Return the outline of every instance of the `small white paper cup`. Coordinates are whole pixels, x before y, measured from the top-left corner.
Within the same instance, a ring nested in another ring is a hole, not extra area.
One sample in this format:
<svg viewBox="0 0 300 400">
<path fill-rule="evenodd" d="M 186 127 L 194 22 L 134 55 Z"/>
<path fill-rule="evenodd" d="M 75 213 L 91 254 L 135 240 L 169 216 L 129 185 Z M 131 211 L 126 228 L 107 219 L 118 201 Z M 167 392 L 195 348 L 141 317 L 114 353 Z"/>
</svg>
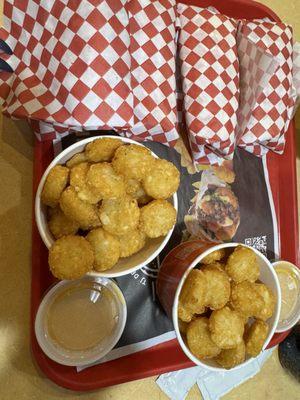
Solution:
<svg viewBox="0 0 300 400">
<path fill-rule="evenodd" d="M 214 371 L 227 371 L 219 365 L 212 359 L 202 359 L 200 360 L 191 353 L 183 338 L 179 329 L 178 318 L 178 304 L 179 296 L 185 280 L 191 270 L 197 266 L 201 261 L 205 257 L 213 251 L 224 248 L 234 248 L 242 243 L 225 243 L 227 244 L 222 244 L 212 247 L 198 255 L 185 271 L 178 284 L 173 304 L 172 313 L 172 318 L 177 338 L 182 349 L 189 359 L 198 365 Z M 276 301 L 275 309 L 272 317 L 266 321 L 269 327 L 269 332 L 264 344 L 262 350 L 266 349 L 274 334 L 278 323 L 280 313 L 281 301 L 281 294 L 279 282 L 275 271 L 269 260 L 261 253 L 257 250 L 243 244 L 242 245 L 250 248 L 255 252 L 260 270 L 259 280 L 270 288 L 274 294 Z M 253 358 L 247 357 L 245 361 L 239 365 L 230 370 L 237 369 L 251 362 Z"/>
<path fill-rule="evenodd" d="M 55 166 L 60 164 L 64 164 L 75 154 L 83 151 L 87 143 L 100 138 L 108 138 L 120 139 L 125 143 L 136 144 L 142 146 L 142 144 L 130 139 L 108 135 L 104 136 L 91 137 L 80 141 L 72 145 L 58 155 L 50 164 L 44 173 L 41 179 L 36 193 L 35 202 L 35 215 L 36 223 L 41 237 L 48 250 L 55 241 L 48 227 L 47 220 L 46 206 L 41 203 L 41 193 L 46 179 L 51 169 Z M 113 277 L 117 277 L 129 274 L 139 269 L 148 264 L 157 257 L 167 244 L 173 232 L 174 226 L 165 236 L 154 239 L 148 239 L 145 247 L 135 254 L 129 257 L 121 258 L 114 267 L 106 271 L 99 272 L 93 271 L 88 274 L 92 276 Z M 178 200 L 176 192 L 169 200 L 176 210 L 178 210 Z M 155 153 L 151 152 L 154 157 L 159 158 Z"/>
</svg>

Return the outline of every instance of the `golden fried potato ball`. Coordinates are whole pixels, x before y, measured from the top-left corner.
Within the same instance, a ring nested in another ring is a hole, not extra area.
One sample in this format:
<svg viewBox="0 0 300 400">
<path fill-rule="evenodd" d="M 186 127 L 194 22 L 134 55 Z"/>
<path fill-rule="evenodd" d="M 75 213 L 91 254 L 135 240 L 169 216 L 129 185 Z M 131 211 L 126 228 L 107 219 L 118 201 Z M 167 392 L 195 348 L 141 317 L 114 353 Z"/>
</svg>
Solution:
<svg viewBox="0 0 300 400">
<path fill-rule="evenodd" d="M 205 257 L 201 260 L 201 263 L 206 264 L 210 264 L 216 262 L 214 261 L 219 261 L 223 258 L 225 257 L 225 249 L 220 249 L 212 252 Z"/>
<path fill-rule="evenodd" d="M 77 222 L 83 230 L 86 230 L 101 226 L 96 206 L 88 203 L 80 199 L 77 194 L 75 190 L 71 185 L 63 191 L 60 200 L 60 206 L 63 212 L 68 218 L 73 220 Z"/>
<path fill-rule="evenodd" d="M 82 153 L 77 153 L 72 156 L 66 163 L 66 165 L 68 168 L 72 168 L 76 165 L 86 161 L 86 157 L 84 152 L 80 152 Z"/>
<path fill-rule="evenodd" d="M 56 207 L 51 214 L 50 218 L 48 222 L 48 226 L 53 236 L 57 239 L 61 238 L 63 236 L 71 235 L 75 235 L 79 229 L 79 225 L 77 222 L 66 217 L 59 207 Z"/>
<path fill-rule="evenodd" d="M 188 324 L 188 323 L 183 321 L 179 319 L 178 322 L 178 324 L 179 330 L 182 335 L 186 335 Z"/>
<path fill-rule="evenodd" d="M 155 159 L 147 148 L 143 146 L 134 144 L 128 145 L 123 145 L 118 148 L 115 153 L 112 163 L 113 167 L 118 174 L 122 175 L 126 178 L 130 178 L 140 180 L 142 180 L 150 169 L 152 164 Z"/>
<path fill-rule="evenodd" d="M 77 164 L 71 169 L 70 176 L 70 185 L 74 188 L 77 193 L 78 197 L 82 200 L 91 204 L 97 204 L 101 200 L 101 196 L 94 188 L 90 187 L 87 183 L 87 174 L 91 165 L 87 162 L 83 162 L 78 164 Z"/>
<path fill-rule="evenodd" d="M 208 319 L 204 317 L 199 317 L 194 320 L 188 324 L 186 333 L 187 343 L 189 349 L 194 356 L 200 359 L 211 358 L 217 356 L 221 350 L 216 343 L 212 341 L 208 325 L 209 325 Z"/>
<path fill-rule="evenodd" d="M 191 321 L 194 315 L 189 308 L 186 308 L 183 304 L 179 302 L 178 305 L 178 317 L 180 321 L 185 322 L 187 323 Z"/>
<path fill-rule="evenodd" d="M 91 162 L 96 162 L 111 161 L 115 153 L 116 149 L 122 145 L 122 141 L 120 139 L 108 138 L 102 137 L 104 138 L 94 140 L 94 141 L 88 143 L 85 148 L 85 155 L 87 159 Z"/>
<path fill-rule="evenodd" d="M 74 187 L 74 189 L 78 192 L 86 183 L 86 177 L 90 164 L 87 162 L 82 162 L 77 164 L 71 169 L 70 174 L 70 185 Z"/>
<path fill-rule="evenodd" d="M 273 314 L 275 309 L 275 303 L 276 303 L 274 294 L 273 293 L 267 286 L 261 283 L 257 284 L 255 284 L 256 289 L 263 299 L 263 307 L 259 309 L 259 311 L 255 313 L 255 317 L 264 321 L 265 321 L 270 318 Z"/>
<path fill-rule="evenodd" d="M 142 181 L 143 187 L 146 193 L 151 197 L 155 199 L 167 199 L 174 194 L 177 190 L 179 186 L 180 180 L 180 174 L 178 170 L 173 163 L 163 159 L 155 159 L 152 164 L 151 168 L 146 174 Z"/>
<path fill-rule="evenodd" d="M 69 235 L 61 238 L 54 242 L 49 251 L 49 256 L 48 260 L 51 271 L 54 276 L 59 279 L 79 279 L 92 269 L 94 260 L 94 254 L 91 245 L 87 240 L 79 236 Z"/>
<path fill-rule="evenodd" d="M 140 181 L 130 178 L 126 178 L 125 180 L 126 190 L 127 194 L 128 194 L 138 201 L 138 204 L 141 206 L 145 205 L 150 202 L 152 198 L 146 194 Z"/>
<path fill-rule="evenodd" d="M 61 165 L 57 165 L 51 169 L 47 177 L 41 193 L 41 199 L 42 203 L 48 206 L 53 208 L 57 206 L 61 195 L 63 191 L 67 185 L 69 176 L 69 169 Z"/>
<path fill-rule="evenodd" d="M 144 247 L 146 241 L 146 237 L 144 233 L 137 229 L 134 230 L 127 233 L 128 234 L 118 236 L 119 241 L 120 245 L 120 257 L 128 257 L 136 253 Z"/>
<path fill-rule="evenodd" d="M 263 299 L 259 292 L 256 289 L 256 285 L 248 281 L 245 281 L 241 283 L 233 283 L 231 289 L 231 295 L 230 302 L 232 307 L 246 317 L 252 317 L 258 313 L 263 308 L 264 304 Z"/>
<path fill-rule="evenodd" d="M 238 313 L 226 306 L 222 309 L 213 311 L 209 319 L 209 328 L 211 333 L 211 337 L 214 343 L 222 349 L 227 349 L 234 348 L 242 342 L 243 338 L 244 328 L 244 324 L 243 320 Z"/>
<path fill-rule="evenodd" d="M 176 222 L 176 211 L 172 204 L 171 204 L 166 200 L 153 200 L 148 204 L 141 208 L 140 224 L 140 228 L 147 236 L 151 238 L 155 238 L 166 235 Z"/>
<path fill-rule="evenodd" d="M 99 216 L 104 229 L 108 232 L 119 236 L 127 234 L 131 231 L 137 229 L 139 223 L 140 211 L 138 207 L 137 201 L 128 195 L 121 198 L 109 199 L 103 201 L 99 209 Z"/>
<path fill-rule="evenodd" d="M 244 341 L 241 341 L 237 346 L 231 349 L 226 349 L 222 350 L 218 356 L 215 359 L 218 364 L 224 368 L 229 369 L 230 369 L 244 362 L 245 360 L 245 345 Z"/>
<path fill-rule="evenodd" d="M 228 274 L 235 282 L 239 283 L 245 281 L 255 282 L 258 278 L 260 273 L 256 255 L 252 250 L 246 247 L 242 246 L 237 246 L 231 255 L 229 257 L 225 269 Z"/>
<path fill-rule="evenodd" d="M 101 163 L 97 163 L 90 166 L 87 172 L 86 178 L 88 186 L 94 189 L 101 199 L 110 199 L 124 196 L 126 192 L 125 191 L 125 183 L 123 177 L 116 174 L 110 163 L 105 162 Z"/>
<path fill-rule="evenodd" d="M 94 263 L 94 269 L 99 272 L 104 271 L 110 269 L 118 262 L 120 254 L 120 247 L 118 239 L 114 236 L 107 232 L 102 228 L 98 228 L 89 232 L 85 239 L 91 244 L 94 254 L 95 258 Z"/>
<path fill-rule="evenodd" d="M 215 310 L 222 308 L 226 305 L 230 298 L 231 288 L 229 278 L 227 274 L 223 271 L 217 267 L 212 264 L 205 266 L 201 269 L 206 277 L 207 285 L 207 290 L 206 294 L 205 305 L 209 307 L 210 309 Z"/>
<path fill-rule="evenodd" d="M 246 332 L 245 337 L 246 353 L 253 357 L 256 357 L 261 351 L 268 335 L 269 328 L 267 324 L 263 321 L 259 320 L 256 320 Z"/>
<path fill-rule="evenodd" d="M 206 277 L 203 271 L 197 269 L 193 269 L 188 275 L 184 283 L 179 296 L 178 313 L 179 318 L 183 321 L 187 322 L 191 321 L 193 314 L 202 314 L 205 310 L 205 302 L 207 290 L 207 285 L 208 285 Z"/>
</svg>

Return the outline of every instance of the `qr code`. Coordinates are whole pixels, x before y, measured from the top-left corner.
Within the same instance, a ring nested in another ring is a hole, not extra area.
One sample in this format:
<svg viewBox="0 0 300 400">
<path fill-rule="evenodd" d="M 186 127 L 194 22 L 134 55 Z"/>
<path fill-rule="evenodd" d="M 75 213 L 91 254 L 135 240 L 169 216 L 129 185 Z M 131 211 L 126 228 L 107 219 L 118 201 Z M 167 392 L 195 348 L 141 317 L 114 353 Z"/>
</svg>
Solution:
<svg viewBox="0 0 300 400">
<path fill-rule="evenodd" d="M 246 238 L 245 240 L 245 244 L 252 247 L 256 249 L 266 256 L 267 254 L 267 237 L 265 236 L 257 236 L 259 237 Z"/>
</svg>

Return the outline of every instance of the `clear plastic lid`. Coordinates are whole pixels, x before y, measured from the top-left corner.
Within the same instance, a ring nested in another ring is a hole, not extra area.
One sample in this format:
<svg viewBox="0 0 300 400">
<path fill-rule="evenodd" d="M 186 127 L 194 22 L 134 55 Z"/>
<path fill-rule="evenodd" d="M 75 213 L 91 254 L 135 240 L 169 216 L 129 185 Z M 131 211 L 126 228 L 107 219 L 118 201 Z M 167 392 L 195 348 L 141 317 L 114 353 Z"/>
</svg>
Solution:
<svg viewBox="0 0 300 400">
<path fill-rule="evenodd" d="M 48 357 L 61 364 L 71 366 L 80 366 L 94 362 L 105 356 L 117 343 L 125 327 L 127 312 L 125 300 L 122 293 L 116 284 L 107 278 L 87 276 L 79 280 L 73 281 L 61 281 L 50 289 L 42 300 L 37 313 L 35 323 L 35 331 L 38 343 Z"/>
<path fill-rule="evenodd" d="M 278 324 L 275 332 L 283 332 L 291 328 L 299 321 L 300 317 L 300 270 L 293 264 L 289 262 L 285 261 L 278 261 L 273 264 L 280 284 L 281 292 L 281 311 Z"/>
</svg>

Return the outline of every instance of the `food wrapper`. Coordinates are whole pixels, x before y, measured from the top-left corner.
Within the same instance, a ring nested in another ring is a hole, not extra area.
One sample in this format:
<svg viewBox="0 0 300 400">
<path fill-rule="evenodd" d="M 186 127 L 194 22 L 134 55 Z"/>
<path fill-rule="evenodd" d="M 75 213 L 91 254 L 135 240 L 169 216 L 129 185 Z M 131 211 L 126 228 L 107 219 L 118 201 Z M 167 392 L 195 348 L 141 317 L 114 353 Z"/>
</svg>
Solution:
<svg viewBox="0 0 300 400">
<path fill-rule="evenodd" d="M 181 73 L 185 118 L 187 131 L 194 160 L 197 163 L 217 163 L 224 158 L 232 159 L 235 146 L 235 132 L 237 121 L 238 98 L 239 88 L 239 66 L 237 54 L 236 38 L 238 22 L 213 10 L 190 6 L 181 3 L 177 5 L 180 22 L 179 43 L 179 55 L 181 67 Z"/>
<path fill-rule="evenodd" d="M 269 149 L 280 154 L 284 151 L 285 135 L 294 112 L 296 95 L 293 85 L 293 55 L 292 28 L 282 23 L 258 20 L 251 21 L 241 20 L 238 36 L 238 50 L 240 62 L 240 79 L 241 83 L 240 104 L 238 119 L 237 145 L 258 156 L 265 154 Z"/>
<path fill-rule="evenodd" d="M 12 76 L 2 77 L 0 96 L 4 99 L 3 112 L 8 116 L 16 118 L 26 118 L 57 124 L 63 124 L 67 127 L 78 127 L 126 128 L 133 125 L 133 98 L 131 88 L 128 17 L 125 7 L 126 0 L 100 1 L 95 5 L 94 1 L 69 2 L 65 4 L 60 1 L 42 0 L 39 4 L 32 0 L 21 1 L 5 1 L 2 33 L 1 37 L 11 49 L 13 54 L 6 59 L 14 72 Z"/>
<path fill-rule="evenodd" d="M 130 0 L 127 6 L 130 22 L 130 49 L 131 59 L 132 89 L 134 97 L 134 125 L 129 131 L 136 140 L 157 140 L 163 143 L 172 143 L 179 137 L 176 128 L 177 117 L 176 112 L 175 56 L 176 52 L 175 32 L 176 14 L 176 0 Z"/>
<path fill-rule="evenodd" d="M 139 140 L 149 139 L 172 145 L 178 137 L 176 126 L 175 59 L 175 0 L 158 0 L 153 2 L 149 0 L 109 0 L 70 2 L 43 0 L 38 3 L 32 0 L 16 1 L 5 0 L 4 5 L 3 27 L 0 33 L 0 48 L 1 54 L 0 71 L 0 96 L 4 114 L 13 118 L 22 118 L 30 120 L 39 139 L 53 139 L 59 135 L 78 130 L 114 129 L 123 135 Z"/>
</svg>

